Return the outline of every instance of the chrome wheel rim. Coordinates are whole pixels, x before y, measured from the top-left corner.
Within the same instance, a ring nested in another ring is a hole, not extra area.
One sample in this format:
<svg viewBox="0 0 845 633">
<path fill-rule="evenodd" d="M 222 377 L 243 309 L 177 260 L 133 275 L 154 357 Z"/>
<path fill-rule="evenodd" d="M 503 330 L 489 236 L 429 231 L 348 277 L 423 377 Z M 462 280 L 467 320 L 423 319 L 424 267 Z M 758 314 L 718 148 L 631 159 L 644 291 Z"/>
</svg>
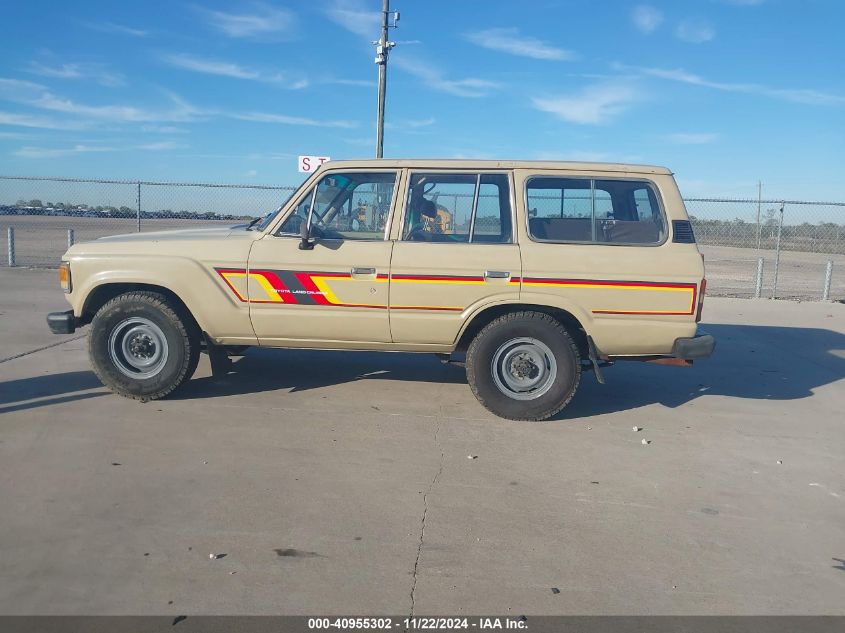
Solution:
<svg viewBox="0 0 845 633">
<path fill-rule="evenodd" d="M 163 332 L 155 323 L 143 317 L 131 317 L 120 322 L 113 328 L 109 338 L 108 348 L 111 359 L 116 368 L 126 376 L 136 379 L 145 379 L 153 377 L 161 371 L 168 359 L 168 346 L 166 338 Z"/>
<path fill-rule="evenodd" d="M 554 355 L 548 346 L 535 338 L 523 337 L 509 340 L 500 346 L 493 356 L 491 370 L 497 388 L 508 397 L 519 400 L 532 400 L 540 397 L 548 391 L 554 383 L 557 373 L 557 365 Z"/>
</svg>

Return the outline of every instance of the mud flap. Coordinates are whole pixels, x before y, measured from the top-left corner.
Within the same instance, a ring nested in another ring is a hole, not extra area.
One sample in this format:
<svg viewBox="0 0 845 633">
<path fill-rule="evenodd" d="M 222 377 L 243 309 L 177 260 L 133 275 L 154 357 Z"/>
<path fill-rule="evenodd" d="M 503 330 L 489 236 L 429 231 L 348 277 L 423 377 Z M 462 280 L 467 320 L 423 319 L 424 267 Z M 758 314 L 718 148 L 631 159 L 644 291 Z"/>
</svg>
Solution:
<svg viewBox="0 0 845 633">
<path fill-rule="evenodd" d="M 233 366 L 232 362 L 227 353 L 224 347 L 217 345 L 205 331 L 203 334 L 206 346 L 205 350 L 209 357 L 213 378 L 223 378 L 232 370 Z"/>
<path fill-rule="evenodd" d="M 593 340 L 589 335 L 587 338 L 588 346 L 589 358 L 592 364 L 597 381 L 601 384 L 606 384 L 599 362 L 599 355 Z"/>
</svg>

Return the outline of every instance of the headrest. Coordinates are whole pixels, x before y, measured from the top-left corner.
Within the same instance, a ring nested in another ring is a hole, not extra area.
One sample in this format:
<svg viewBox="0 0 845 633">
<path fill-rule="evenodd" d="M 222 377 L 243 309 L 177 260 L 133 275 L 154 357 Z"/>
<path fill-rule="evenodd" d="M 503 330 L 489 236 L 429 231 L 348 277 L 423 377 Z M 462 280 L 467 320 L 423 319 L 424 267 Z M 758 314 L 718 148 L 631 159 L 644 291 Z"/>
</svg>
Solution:
<svg viewBox="0 0 845 633">
<path fill-rule="evenodd" d="M 436 206 L 434 202 L 423 197 L 419 202 L 418 209 L 421 215 L 431 218 L 437 218 L 437 210 Z"/>
</svg>

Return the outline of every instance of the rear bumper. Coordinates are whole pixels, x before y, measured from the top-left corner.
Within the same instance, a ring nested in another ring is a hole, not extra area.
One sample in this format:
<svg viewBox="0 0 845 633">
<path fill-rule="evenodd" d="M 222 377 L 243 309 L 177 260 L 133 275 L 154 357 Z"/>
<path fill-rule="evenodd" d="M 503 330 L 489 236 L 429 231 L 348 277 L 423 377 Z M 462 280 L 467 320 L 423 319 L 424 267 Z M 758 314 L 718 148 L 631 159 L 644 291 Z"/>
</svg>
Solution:
<svg viewBox="0 0 845 633">
<path fill-rule="evenodd" d="M 676 339 L 672 348 L 671 357 L 686 360 L 694 360 L 706 358 L 712 355 L 716 344 L 715 338 L 711 335 L 705 333 L 701 333 L 693 337 Z"/>
<path fill-rule="evenodd" d="M 72 309 L 67 311 L 54 312 L 47 314 L 47 323 L 51 331 L 55 334 L 69 334 L 75 332 L 77 321 Z"/>
</svg>

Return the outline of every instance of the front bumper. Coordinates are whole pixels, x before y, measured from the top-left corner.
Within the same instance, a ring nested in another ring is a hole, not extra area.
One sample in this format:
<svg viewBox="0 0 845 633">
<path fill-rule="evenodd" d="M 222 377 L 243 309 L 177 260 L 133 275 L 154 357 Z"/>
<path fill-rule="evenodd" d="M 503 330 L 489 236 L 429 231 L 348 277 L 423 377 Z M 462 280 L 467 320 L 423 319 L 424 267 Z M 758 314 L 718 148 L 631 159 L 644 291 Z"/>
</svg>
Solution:
<svg viewBox="0 0 845 633">
<path fill-rule="evenodd" d="M 55 334 L 69 334 L 75 332 L 77 321 L 72 309 L 67 311 L 54 312 L 47 314 L 47 323 L 51 331 Z"/>
<path fill-rule="evenodd" d="M 711 335 L 703 333 L 693 337 L 676 339 L 673 345 L 671 355 L 672 357 L 684 360 L 694 360 L 706 358 L 712 355 L 716 344 L 715 338 Z"/>
</svg>

